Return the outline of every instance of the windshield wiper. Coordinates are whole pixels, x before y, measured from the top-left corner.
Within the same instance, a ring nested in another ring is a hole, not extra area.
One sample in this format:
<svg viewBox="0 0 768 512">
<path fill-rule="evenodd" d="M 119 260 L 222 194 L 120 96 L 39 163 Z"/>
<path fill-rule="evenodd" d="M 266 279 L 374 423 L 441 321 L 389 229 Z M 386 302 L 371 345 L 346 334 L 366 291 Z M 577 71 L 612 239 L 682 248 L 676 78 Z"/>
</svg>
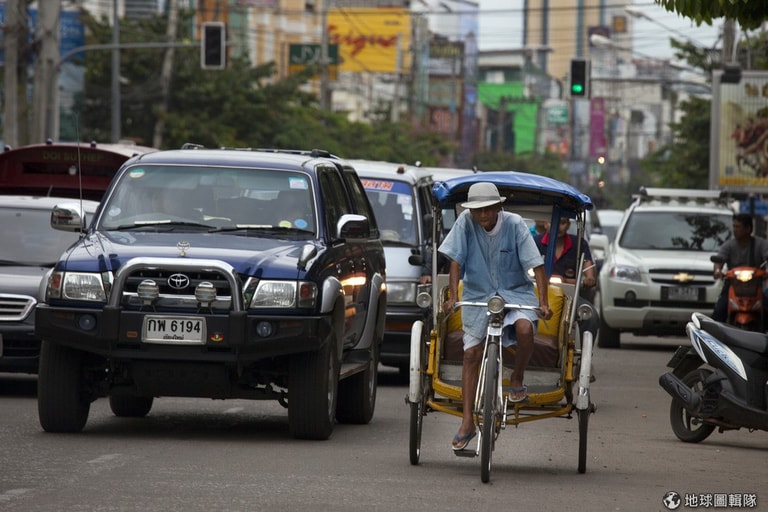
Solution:
<svg viewBox="0 0 768 512">
<path fill-rule="evenodd" d="M 396 246 L 401 247 L 415 247 L 415 243 L 410 242 L 406 241 L 394 240 L 385 239 L 381 239 L 382 245 Z"/>
<path fill-rule="evenodd" d="M 286 233 L 305 234 L 313 234 L 312 231 L 291 227 L 286 227 L 269 225 L 253 224 L 239 224 L 232 226 L 224 226 L 208 230 L 210 233 L 247 231 L 257 231 L 272 234 L 282 234 Z"/>
<path fill-rule="evenodd" d="M 196 222 L 185 221 L 157 220 L 155 221 L 139 221 L 129 224 L 119 225 L 113 228 L 107 228 L 108 230 L 113 231 L 136 230 L 147 228 L 169 228 L 168 231 L 178 227 L 194 227 L 209 230 L 213 228 L 213 226 Z"/>
</svg>

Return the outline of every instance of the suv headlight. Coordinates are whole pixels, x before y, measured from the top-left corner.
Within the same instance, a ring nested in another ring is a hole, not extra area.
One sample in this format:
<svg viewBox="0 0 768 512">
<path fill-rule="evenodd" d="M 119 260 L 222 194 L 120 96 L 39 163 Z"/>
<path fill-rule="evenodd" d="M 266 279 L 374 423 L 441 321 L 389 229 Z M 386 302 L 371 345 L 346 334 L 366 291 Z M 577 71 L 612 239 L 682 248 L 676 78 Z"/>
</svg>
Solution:
<svg viewBox="0 0 768 512">
<path fill-rule="evenodd" d="M 47 295 L 48 299 L 60 299 L 106 303 L 111 279 L 110 273 L 65 272 L 53 272 L 50 277 L 48 282 Z"/>
<path fill-rule="evenodd" d="M 387 282 L 387 300 L 388 304 L 401 304 L 416 305 L 417 285 L 415 282 Z"/>
<path fill-rule="evenodd" d="M 631 281 L 636 282 L 641 282 L 641 272 L 637 267 L 625 265 L 615 265 L 611 270 L 610 277 L 619 280 Z"/>
<path fill-rule="evenodd" d="M 249 304 L 249 308 L 311 308 L 315 306 L 317 295 L 317 288 L 314 283 L 299 281 L 280 281 L 260 280 L 257 285 Z"/>
</svg>

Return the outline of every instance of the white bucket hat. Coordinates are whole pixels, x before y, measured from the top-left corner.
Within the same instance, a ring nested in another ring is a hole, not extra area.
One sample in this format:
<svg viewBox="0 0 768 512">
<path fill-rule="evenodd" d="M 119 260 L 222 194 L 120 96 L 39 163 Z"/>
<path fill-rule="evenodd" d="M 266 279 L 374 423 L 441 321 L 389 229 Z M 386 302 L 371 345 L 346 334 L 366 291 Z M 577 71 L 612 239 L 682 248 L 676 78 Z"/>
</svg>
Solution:
<svg viewBox="0 0 768 512">
<path fill-rule="evenodd" d="M 497 188 L 493 183 L 481 182 L 470 186 L 468 193 L 467 202 L 461 204 L 462 207 L 468 209 L 473 209 L 482 208 L 502 203 L 507 199 L 500 196 Z"/>
</svg>

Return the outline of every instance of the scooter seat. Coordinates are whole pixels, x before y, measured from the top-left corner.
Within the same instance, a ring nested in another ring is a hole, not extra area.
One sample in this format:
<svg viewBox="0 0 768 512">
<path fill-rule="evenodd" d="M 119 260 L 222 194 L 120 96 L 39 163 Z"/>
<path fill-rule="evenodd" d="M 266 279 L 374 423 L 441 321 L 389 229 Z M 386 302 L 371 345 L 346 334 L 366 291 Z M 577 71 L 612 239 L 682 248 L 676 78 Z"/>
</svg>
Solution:
<svg viewBox="0 0 768 512">
<path fill-rule="evenodd" d="M 724 323 L 715 321 L 710 318 L 700 317 L 700 322 L 702 329 L 723 342 L 727 345 L 744 349 L 762 355 L 768 355 L 768 337 L 765 333 L 743 330 Z"/>
</svg>

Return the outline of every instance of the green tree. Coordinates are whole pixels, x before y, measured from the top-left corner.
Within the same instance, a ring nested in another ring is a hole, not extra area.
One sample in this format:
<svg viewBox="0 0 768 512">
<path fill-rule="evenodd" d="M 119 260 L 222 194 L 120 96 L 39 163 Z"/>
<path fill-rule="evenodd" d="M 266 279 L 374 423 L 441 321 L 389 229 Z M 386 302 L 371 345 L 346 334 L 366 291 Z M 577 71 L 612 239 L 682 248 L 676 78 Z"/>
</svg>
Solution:
<svg viewBox="0 0 768 512">
<path fill-rule="evenodd" d="M 171 94 L 165 110 L 157 108 L 162 100 L 159 83 L 163 49 L 125 50 L 121 52 L 121 135 L 142 144 L 151 144 L 156 116 L 165 111 L 164 148 L 178 147 L 189 142 L 211 147 L 265 147 L 299 149 L 322 148 L 346 158 L 363 158 L 412 163 L 418 160 L 429 166 L 437 165 L 454 150 L 453 145 L 434 132 L 417 129 L 406 123 L 391 123 L 376 115 L 371 124 L 350 122 L 344 113 L 334 113 L 319 109 L 317 96 L 301 90 L 315 69 L 280 80 L 275 79 L 275 64 L 271 63 L 253 67 L 246 58 L 230 60 L 225 70 L 201 70 L 198 48 L 175 49 Z M 83 139 L 109 140 L 111 125 L 111 52 L 90 52 L 86 60 L 86 91 L 80 107 L 83 113 Z M 121 42 L 160 41 L 164 39 L 166 18 L 159 16 L 137 20 L 121 20 Z M 111 43 L 112 31 L 107 21 L 85 16 L 89 44 Z M 191 40 L 193 25 L 190 12 L 181 15 L 178 39 Z"/>
<path fill-rule="evenodd" d="M 762 23 L 768 19 L 768 12 L 764 0 L 655 0 L 656 3 L 668 11 L 677 13 L 693 20 L 698 24 L 704 23 L 711 25 L 714 19 L 723 18 L 736 20 L 743 29 L 755 29 L 760 27 Z"/>
<path fill-rule="evenodd" d="M 560 156 L 554 153 L 548 152 L 542 155 L 536 154 L 515 155 L 511 153 L 503 152 L 483 152 L 476 155 L 474 166 L 483 171 L 507 171 L 512 170 L 550 177 L 561 181 L 568 182 L 568 178 L 567 171 Z"/>
<path fill-rule="evenodd" d="M 709 184 L 709 157 L 711 117 L 711 100 L 704 98 L 693 97 L 677 105 L 683 113 L 680 122 L 669 124 L 674 136 L 674 142 L 649 155 L 641 163 L 645 176 L 646 186 L 659 186 L 676 188 L 707 189 Z"/>
</svg>

